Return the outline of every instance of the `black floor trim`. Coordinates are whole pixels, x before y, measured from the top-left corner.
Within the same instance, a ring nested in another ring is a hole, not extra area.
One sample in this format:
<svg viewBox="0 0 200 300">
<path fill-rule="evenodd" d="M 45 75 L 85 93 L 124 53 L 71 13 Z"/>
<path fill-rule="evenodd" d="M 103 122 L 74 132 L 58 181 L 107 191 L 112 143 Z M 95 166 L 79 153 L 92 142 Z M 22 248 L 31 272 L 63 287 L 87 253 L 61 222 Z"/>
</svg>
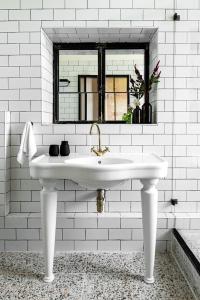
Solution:
<svg viewBox="0 0 200 300">
<path fill-rule="evenodd" d="M 180 234 L 177 230 L 177 229 L 174 228 L 173 231 L 173 233 L 176 239 L 177 240 L 184 251 L 186 255 L 189 259 L 199 275 L 200 275 L 200 263 L 198 259 L 196 257 L 192 251 L 188 246 Z"/>
</svg>

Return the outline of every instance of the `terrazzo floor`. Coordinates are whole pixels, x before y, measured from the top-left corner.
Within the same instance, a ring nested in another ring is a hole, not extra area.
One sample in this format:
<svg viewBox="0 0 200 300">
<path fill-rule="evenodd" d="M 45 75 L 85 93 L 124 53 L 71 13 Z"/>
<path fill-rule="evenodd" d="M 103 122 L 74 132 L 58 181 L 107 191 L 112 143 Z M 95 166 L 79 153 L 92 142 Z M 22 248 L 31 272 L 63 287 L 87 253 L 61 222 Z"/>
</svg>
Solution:
<svg viewBox="0 0 200 300">
<path fill-rule="evenodd" d="M 42 274 L 44 270 L 43 258 L 40 254 L 22 253 L 9 253 L 2 252 L 0 255 L 0 299 L 7 300 L 23 299 L 26 300 L 56 300 L 54 299 L 81 300 L 140 300 L 190 300 L 194 299 L 187 284 L 176 265 L 170 254 L 159 254 L 156 258 L 155 272 L 156 282 L 152 285 L 145 284 L 143 280 L 144 266 L 143 253 L 134 254 L 126 253 L 84 253 L 77 252 L 62 254 L 56 257 L 54 267 L 55 279 L 53 283 L 47 284 L 42 281 Z"/>
</svg>

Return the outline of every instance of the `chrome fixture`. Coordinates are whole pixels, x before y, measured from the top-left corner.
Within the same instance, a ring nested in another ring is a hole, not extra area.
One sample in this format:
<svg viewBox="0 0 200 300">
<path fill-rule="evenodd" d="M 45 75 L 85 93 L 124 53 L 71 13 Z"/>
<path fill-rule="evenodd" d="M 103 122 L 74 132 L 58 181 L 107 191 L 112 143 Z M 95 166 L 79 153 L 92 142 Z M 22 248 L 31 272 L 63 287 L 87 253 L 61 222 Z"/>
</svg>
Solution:
<svg viewBox="0 0 200 300">
<path fill-rule="evenodd" d="M 90 131 L 90 135 L 92 134 L 92 130 L 95 125 L 97 128 L 99 139 L 99 144 L 97 149 L 95 149 L 94 145 L 91 149 L 91 152 L 93 152 L 98 156 L 103 156 L 105 153 L 110 151 L 108 147 L 106 147 L 103 149 L 102 150 L 101 143 L 101 133 L 99 125 L 97 123 L 93 123 L 91 126 Z"/>
</svg>

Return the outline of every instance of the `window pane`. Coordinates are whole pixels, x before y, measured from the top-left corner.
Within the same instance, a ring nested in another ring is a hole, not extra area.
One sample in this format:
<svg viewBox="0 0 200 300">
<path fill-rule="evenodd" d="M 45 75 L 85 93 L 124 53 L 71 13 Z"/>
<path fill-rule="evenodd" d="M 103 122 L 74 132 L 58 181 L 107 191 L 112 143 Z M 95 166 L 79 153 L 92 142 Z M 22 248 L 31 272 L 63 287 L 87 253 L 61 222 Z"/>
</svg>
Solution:
<svg viewBox="0 0 200 300">
<path fill-rule="evenodd" d="M 115 93 L 106 93 L 105 96 L 105 120 L 108 121 L 114 121 L 114 120 L 118 121 L 122 121 L 122 117 L 125 111 L 127 111 L 128 105 L 128 97 L 129 97 L 128 93 L 117 93 L 113 92 Z"/>
<path fill-rule="evenodd" d="M 59 94 L 59 120 L 62 121 L 77 121 L 79 120 L 78 109 L 78 94 L 76 93 L 62 93 L 64 94 Z"/>
<path fill-rule="evenodd" d="M 144 50 L 142 49 L 107 49 L 105 52 L 106 59 L 105 61 L 106 75 L 124 75 L 131 76 L 134 78 L 136 78 L 134 70 L 134 65 L 136 64 L 139 70 L 144 79 Z"/>
<path fill-rule="evenodd" d="M 98 90 L 97 85 L 98 63 L 98 52 L 95 50 L 60 50 L 59 53 L 59 121 L 60 121 L 98 120 L 98 97 L 97 92 Z"/>
<path fill-rule="evenodd" d="M 97 91 L 98 90 L 97 77 L 96 75 L 80 75 L 79 78 L 79 89 L 81 93 L 80 95 L 79 93 L 80 107 L 80 120 L 85 121 L 90 121 L 88 120 L 97 121 L 98 120 L 99 110 L 99 99 Z"/>
<path fill-rule="evenodd" d="M 134 107 L 136 99 L 130 92 L 130 86 L 131 88 L 130 80 L 131 76 L 135 81 L 137 78 L 134 69 L 134 65 L 136 65 L 144 79 L 144 49 L 107 49 L 105 52 L 106 61 L 105 70 L 106 68 L 106 73 L 105 88 L 106 92 L 105 103 L 105 120 L 115 120 L 122 121 L 123 114 L 127 112 L 128 107 L 130 106 Z M 140 99 L 140 107 L 144 102 L 143 97 Z M 113 91 L 114 95 L 108 95 L 108 93 L 112 93 Z"/>
<path fill-rule="evenodd" d="M 129 82 L 129 76 L 125 75 L 120 76 L 116 75 L 107 75 L 105 81 L 106 88 L 105 101 L 105 120 L 108 121 L 112 121 L 116 120 L 118 121 L 122 121 L 122 117 L 125 111 L 126 112 L 127 112 L 129 101 L 129 93 L 128 91 L 129 87 L 128 88 Z"/>
<path fill-rule="evenodd" d="M 98 106 L 99 100 L 98 93 L 79 93 L 81 94 L 75 93 L 60 93 L 59 96 L 59 121 L 98 121 Z"/>
</svg>

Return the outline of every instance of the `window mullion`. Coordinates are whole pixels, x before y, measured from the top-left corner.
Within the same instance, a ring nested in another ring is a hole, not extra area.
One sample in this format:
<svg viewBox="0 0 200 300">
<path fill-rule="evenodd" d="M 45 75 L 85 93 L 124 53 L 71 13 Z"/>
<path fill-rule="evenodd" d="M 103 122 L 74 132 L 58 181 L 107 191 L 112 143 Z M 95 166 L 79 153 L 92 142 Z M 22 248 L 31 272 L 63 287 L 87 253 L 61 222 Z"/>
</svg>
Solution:
<svg viewBox="0 0 200 300">
<path fill-rule="evenodd" d="M 105 71 L 105 47 L 102 46 L 101 57 L 101 68 L 102 84 L 102 91 L 101 96 L 102 94 L 101 98 L 102 104 L 102 121 L 105 121 L 105 80 L 106 76 Z"/>
<path fill-rule="evenodd" d="M 104 121 L 105 119 L 105 112 L 104 114 L 105 108 L 105 50 L 104 46 L 100 45 L 98 47 L 98 82 L 99 100 L 99 121 Z"/>
<path fill-rule="evenodd" d="M 101 113 L 102 109 L 101 102 L 101 88 L 102 84 L 101 81 L 102 83 L 101 76 L 101 48 L 98 44 L 97 48 L 98 50 L 98 78 L 97 76 L 98 80 L 98 97 L 99 101 L 97 102 L 99 102 L 98 109 L 98 118 L 100 122 L 101 120 Z"/>
</svg>

